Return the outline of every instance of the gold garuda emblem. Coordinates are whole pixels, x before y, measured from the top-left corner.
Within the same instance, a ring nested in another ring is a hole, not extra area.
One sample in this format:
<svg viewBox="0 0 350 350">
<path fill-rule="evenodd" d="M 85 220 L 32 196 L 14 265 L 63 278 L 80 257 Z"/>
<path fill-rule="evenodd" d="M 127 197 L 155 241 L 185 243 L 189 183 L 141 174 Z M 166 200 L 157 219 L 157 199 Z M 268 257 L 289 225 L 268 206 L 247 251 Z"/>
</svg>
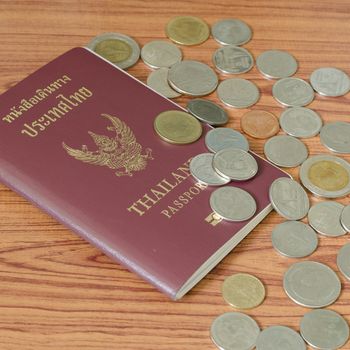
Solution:
<svg viewBox="0 0 350 350">
<path fill-rule="evenodd" d="M 99 149 L 93 151 L 89 150 L 86 145 L 82 145 L 82 149 L 75 149 L 68 146 L 63 142 L 62 145 L 69 155 L 83 162 L 100 166 L 105 166 L 111 169 L 116 169 L 115 174 L 117 176 L 133 176 L 133 172 L 145 169 L 148 159 L 153 159 L 152 155 L 152 151 L 149 147 L 145 149 L 145 154 L 142 154 L 142 146 L 137 142 L 134 134 L 130 128 L 122 121 L 118 118 L 107 114 L 100 114 L 105 118 L 109 119 L 113 126 L 107 126 L 107 130 L 111 131 L 115 131 L 115 136 L 111 137 L 94 133 L 95 132 L 87 131 Z"/>
</svg>

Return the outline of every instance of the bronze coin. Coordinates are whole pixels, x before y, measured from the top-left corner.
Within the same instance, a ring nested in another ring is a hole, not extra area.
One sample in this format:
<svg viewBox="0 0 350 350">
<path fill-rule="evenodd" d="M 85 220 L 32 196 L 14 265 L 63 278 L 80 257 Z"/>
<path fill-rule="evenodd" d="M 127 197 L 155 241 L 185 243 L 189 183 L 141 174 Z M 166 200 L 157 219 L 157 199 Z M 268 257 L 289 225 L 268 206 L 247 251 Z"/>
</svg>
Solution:
<svg viewBox="0 0 350 350">
<path fill-rule="evenodd" d="M 272 113 L 262 110 L 253 110 L 244 114 L 241 119 L 241 127 L 243 131 L 250 136 L 256 138 L 261 139 L 265 139 L 271 137 L 279 132 L 279 128 L 280 129 L 278 120 Z"/>
</svg>

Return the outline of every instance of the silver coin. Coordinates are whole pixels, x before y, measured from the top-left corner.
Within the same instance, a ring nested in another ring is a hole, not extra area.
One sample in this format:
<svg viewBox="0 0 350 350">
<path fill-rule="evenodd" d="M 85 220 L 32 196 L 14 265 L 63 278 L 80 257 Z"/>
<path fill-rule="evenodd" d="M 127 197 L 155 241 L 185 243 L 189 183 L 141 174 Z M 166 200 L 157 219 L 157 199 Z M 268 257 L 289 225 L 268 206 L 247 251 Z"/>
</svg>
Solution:
<svg viewBox="0 0 350 350">
<path fill-rule="evenodd" d="M 298 139 L 288 135 L 278 135 L 271 138 L 265 142 L 264 148 L 264 152 L 267 159 L 273 163 L 278 166 L 285 167 L 295 167 L 301 164 L 307 159 L 308 155 L 308 151 L 304 143 Z"/>
<path fill-rule="evenodd" d="M 181 96 L 181 94 L 171 88 L 168 83 L 168 68 L 160 68 L 150 73 L 150 74 L 147 79 L 147 85 L 160 94 L 168 98 L 175 98 Z"/>
<path fill-rule="evenodd" d="M 218 78 L 216 74 L 212 68 L 205 64 L 197 61 L 187 60 L 183 61 L 175 64 L 170 68 L 168 76 L 168 80 L 171 87 L 177 91 L 184 94 L 195 96 L 203 96 L 209 94 L 216 89 L 218 82 Z"/>
<path fill-rule="evenodd" d="M 305 106 L 309 104 L 313 101 L 314 97 L 314 92 L 311 86 L 305 81 L 301 79 L 297 78 L 284 78 L 279 80 L 273 85 L 272 92 L 274 98 L 280 103 L 285 106 L 290 107 L 298 107 Z"/>
<path fill-rule="evenodd" d="M 223 73 L 230 74 L 239 74 L 247 72 L 253 67 L 254 63 L 253 57 L 249 51 L 243 48 L 234 45 L 230 45 L 218 49 L 214 52 L 212 60 L 216 68 Z"/>
<path fill-rule="evenodd" d="M 273 181 L 270 187 L 269 192 L 269 196 L 271 203 L 273 207 L 280 215 L 289 220 L 297 220 L 301 219 L 306 216 L 309 210 L 309 200 L 307 195 L 305 191 L 301 185 L 297 182 L 289 178 L 285 177 L 281 177 Z"/>
<path fill-rule="evenodd" d="M 212 341 L 220 350 L 252 350 L 255 346 L 257 338 L 260 332 L 260 329 L 255 320 L 245 314 L 237 312 L 227 312 L 217 317 L 212 323 L 210 331 Z"/>
<path fill-rule="evenodd" d="M 250 40 L 252 36 L 252 32 L 249 26 L 244 22 L 238 19 L 225 19 L 217 22 L 212 26 L 212 34 L 215 40 L 223 45 L 242 45 L 246 43 Z"/>
<path fill-rule="evenodd" d="M 350 164 L 342 158 L 331 155 L 317 155 L 309 158 L 303 163 L 300 169 L 299 176 L 302 183 L 309 191 L 318 196 L 328 198 L 336 198 L 344 196 L 350 193 Z M 317 165 L 322 165 L 324 168 L 322 175 L 319 169 L 317 169 L 317 174 L 313 174 L 313 170 Z M 318 186 L 318 184 L 312 177 L 314 176 L 319 176 L 319 180 L 321 180 L 322 188 Z M 339 169 L 334 169 L 335 165 Z"/>
<path fill-rule="evenodd" d="M 262 53 L 257 57 L 256 64 L 258 69 L 262 74 L 268 78 L 275 79 L 285 78 L 293 75 L 297 71 L 298 65 L 296 59 L 292 55 L 285 51 L 277 50 L 269 50 Z"/>
<path fill-rule="evenodd" d="M 287 221 L 278 225 L 273 229 L 271 239 L 272 237 L 272 244 L 276 251 L 280 253 L 281 255 L 292 258 L 300 258 L 305 257 L 313 253 L 316 249 L 318 245 L 318 240 L 317 235 L 313 229 L 310 226 L 299 221 Z"/>
<path fill-rule="evenodd" d="M 128 36 L 123 34 L 117 33 L 104 33 L 93 38 L 87 45 L 88 48 L 100 55 L 115 65 L 122 69 L 126 69 L 134 65 L 138 60 L 140 56 L 140 48 L 138 44 L 135 40 Z M 103 46 L 108 45 L 107 48 Z"/>
<path fill-rule="evenodd" d="M 320 68 L 313 71 L 310 77 L 310 81 L 313 88 L 317 92 L 321 95 L 333 97 L 340 96 L 344 95 L 349 92 L 350 88 L 350 79 L 348 75 L 343 71 L 339 69 L 331 67 L 324 68 Z"/>
<path fill-rule="evenodd" d="M 337 122 L 326 123 L 321 130 L 320 135 L 320 139 L 322 144 L 332 151 L 339 153 L 343 153 L 350 154 L 350 122 L 335 121 Z"/>
<path fill-rule="evenodd" d="M 343 205 L 337 202 L 333 201 L 324 201 L 316 204 L 311 207 L 308 214 L 308 220 L 311 227 L 312 227 L 319 233 L 326 236 L 335 237 L 341 236 L 346 234 L 345 230 L 342 226 L 340 220 L 342 211 L 344 207 Z"/>
<path fill-rule="evenodd" d="M 350 232 L 350 204 L 346 206 L 345 206 L 341 214 L 341 223 L 344 229 L 348 232 Z"/>
<path fill-rule="evenodd" d="M 305 341 L 314 348 L 321 350 L 336 350 L 343 346 L 349 338 L 349 326 L 346 320 L 340 315 L 334 311 L 330 310 L 321 309 L 319 310 L 313 310 L 305 314 L 301 320 L 300 325 L 300 332 Z"/>
<path fill-rule="evenodd" d="M 189 167 L 191 175 L 197 180 L 210 186 L 219 186 L 224 185 L 230 182 L 230 179 L 227 177 L 220 176 L 213 168 L 212 164 L 214 155 L 211 153 L 205 153 L 195 156 L 191 161 Z"/>
<path fill-rule="evenodd" d="M 234 187 L 230 186 L 226 186 L 217 189 L 213 191 L 210 197 L 210 205 L 212 210 L 217 214 L 224 219 L 228 221 L 244 221 L 250 219 L 255 213 L 257 208 L 256 203 L 253 197 L 246 191 L 239 188 Z"/>
<path fill-rule="evenodd" d="M 347 243 L 339 250 L 337 258 L 337 265 L 342 274 L 349 280 L 350 280 L 350 243 Z"/>
<path fill-rule="evenodd" d="M 210 151 L 215 153 L 223 149 L 228 148 L 236 148 L 241 149 L 247 151 L 249 150 L 249 144 L 247 138 L 239 132 L 230 128 L 219 127 L 209 131 L 206 135 L 205 139 L 205 143 L 207 147 Z"/>
<path fill-rule="evenodd" d="M 187 107 L 188 111 L 198 119 L 201 121 L 211 125 L 223 125 L 227 123 L 229 119 L 228 115 L 224 109 L 215 103 L 208 100 L 202 99 L 193 99 L 188 102 Z"/>
<path fill-rule="evenodd" d="M 241 149 L 235 148 L 226 148 L 216 153 L 213 159 L 213 167 L 218 174 L 222 176 L 230 178 L 231 180 L 242 181 L 250 179 L 256 175 L 258 171 L 258 165 L 254 157 L 246 151 Z"/>
<path fill-rule="evenodd" d="M 284 111 L 282 113 L 279 119 L 281 127 L 286 133 L 292 136 L 300 138 L 307 138 L 315 136 L 319 133 L 322 127 L 322 120 L 318 114 L 314 111 L 308 108 L 302 107 L 291 107 L 293 108 L 288 108 Z"/>
<path fill-rule="evenodd" d="M 225 80 L 220 83 L 217 89 L 217 94 L 220 100 L 225 104 L 231 107 L 240 108 L 246 108 L 255 104 L 259 100 L 260 94 L 258 89 L 256 85 L 250 81 L 245 79 L 235 78 L 231 78 Z"/>
<path fill-rule="evenodd" d="M 321 308 L 329 305 L 335 302 L 339 297 L 341 290 L 341 284 L 339 279 L 335 272 L 330 268 L 322 263 L 311 261 L 296 262 L 290 267 L 284 275 L 283 284 L 284 289 L 289 298 L 299 305 L 311 308 Z"/>
<path fill-rule="evenodd" d="M 256 342 L 256 350 L 306 350 L 306 345 L 300 334 L 288 327 L 282 326 L 272 326 L 263 330 L 259 335 Z"/>
</svg>

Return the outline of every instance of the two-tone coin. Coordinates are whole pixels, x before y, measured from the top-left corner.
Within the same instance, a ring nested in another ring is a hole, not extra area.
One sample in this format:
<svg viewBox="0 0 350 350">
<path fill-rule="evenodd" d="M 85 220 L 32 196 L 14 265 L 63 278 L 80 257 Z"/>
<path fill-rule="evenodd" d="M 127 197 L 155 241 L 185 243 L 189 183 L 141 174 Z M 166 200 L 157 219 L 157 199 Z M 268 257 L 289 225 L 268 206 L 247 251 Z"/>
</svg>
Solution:
<svg viewBox="0 0 350 350">
<path fill-rule="evenodd" d="M 283 286 L 286 293 L 289 298 L 299 305 L 311 308 L 321 308 L 329 305 L 335 302 L 338 298 L 341 292 L 341 284 L 339 279 L 335 272 L 330 268 L 322 263 L 311 261 L 296 262 L 290 267 L 284 275 Z"/>
<path fill-rule="evenodd" d="M 223 125 L 227 123 L 229 119 L 228 115 L 224 109 L 215 103 L 205 99 L 193 99 L 188 102 L 187 107 L 188 111 L 198 119 L 201 121 L 210 125 Z"/>
<path fill-rule="evenodd" d="M 191 143 L 195 141 L 201 136 L 202 132 L 202 127 L 199 121 L 194 117 L 190 114 L 182 111 L 176 110 L 169 110 L 160 113 L 154 120 L 154 128 L 156 132 L 164 141 L 175 144 L 186 144 Z"/>
<path fill-rule="evenodd" d="M 320 139 L 322 144 L 332 151 L 338 153 L 345 153 L 350 154 L 350 122 L 335 121 L 335 122 L 328 123 L 323 126 L 320 133 Z"/>
<path fill-rule="evenodd" d="M 261 304 L 265 298 L 266 293 L 265 288 L 262 282 L 256 277 L 252 275 L 243 273 L 239 273 L 230 276 L 226 278 L 223 284 L 222 288 L 222 292 L 224 300 L 230 305 L 238 309 L 251 309 Z"/>
<path fill-rule="evenodd" d="M 181 93 L 193 96 L 203 96 L 209 94 L 216 89 L 218 82 L 218 78 L 214 70 L 207 65 L 198 61 L 189 60 L 185 60 L 175 64 L 169 69 L 168 78 L 169 83 L 172 88 Z"/>
<path fill-rule="evenodd" d="M 337 265 L 339 269 L 346 279 L 350 280 L 350 243 L 346 243 L 339 251 L 337 257 Z"/>
<path fill-rule="evenodd" d="M 310 82 L 315 91 L 321 95 L 333 97 L 340 96 L 344 95 L 349 92 L 350 88 L 350 79 L 348 75 L 343 71 L 339 69 L 331 67 L 326 67 L 324 68 L 320 68 L 313 71 L 310 77 Z"/>
<path fill-rule="evenodd" d="M 305 161 L 308 156 L 308 152 L 307 148 L 303 142 L 298 139 L 288 135 L 277 135 L 267 140 L 264 146 L 264 152 L 267 159 L 271 162 L 278 166 L 285 167 L 295 167 L 299 165 Z"/>
<path fill-rule="evenodd" d="M 289 53 L 285 51 L 279 50 L 269 50 L 260 54 L 257 58 L 256 62 L 258 70 L 265 76 L 270 79 L 276 79 L 285 78 L 293 75 L 297 71 L 298 65 L 296 59 Z"/>
<path fill-rule="evenodd" d="M 305 314 L 301 320 L 300 325 L 300 332 L 305 341 L 314 348 L 322 350 L 335 350 L 340 348 L 349 340 L 349 326 L 346 320 L 340 315 L 334 311 L 323 309 L 313 310 Z"/>
<path fill-rule="evenodd" d="M 341 224 L 341 216 L 344 206 L 336 201 L 324 201 L 316 204 L 311 207 L 308 214 L 308 219 L 310 226 L 314 228 L 317 232 L 323 235 L 331 237 L 336 237 L 341 236 L 346 234 L 345 230 Z"/>
<path fill-rule="evenodd" d="M 284 106 L 291 107 L 298 107 L 305 106 L 309 104 L 313 101 L 314 97 L 314 91 L 310 85 L 305 81 L 299 78 L 284 78 L 279 80 L 273 85 L 272 92 L 273 96 L 278 102 Z"/>
<path fill-rule="evenodd" d="M 247 138 L 239 132 L 230 128 L 219 127 L 209 131 L 206 135 L 205 139 L 205 143 L 207 147 L 210 151 L 215 153 L 223 149 L 228 148 L 236 148 L 241 149 L 247 151 L 249 150 L 249 144 Z"/>
<path fill-rule="evenodd" d="M 318 244 L 318 240 L 317 235 L 313 229 L 310 226 L 299 221 L 286 221 L 276 226 L 273 230 L 271 237 L 273 246 L 277 252 L 284 256 L 292 258 L 300 258 L 305 257 L 313 253 L 317 248 Z"/>
<path fill-rule="evenodd" d="M 172 43 L 166 41 L 160 40 L 155 40 L 147 43 L 142 47 L 141 52 L 141 58 L 145 64 L 152 68 L 163 68 L 161 67 L 169 68 L 174 64 L 181 61 L 182 57 L 182 52 L 177 46 Z"/>
<path fill-rule="evenodd" d="M 231 78 L 225 80 L 220 83 L 217 89 L 217 94 L 220 101 L 227 105 L 231 107 L 238 108 L 246 108 L 253 105 L 258 101 L 260 97 L 260 93 L 256 85 L 252 82 L 248 80 L 239 78 Z"/>
<path fill-rule="evenodd" d="M 293 108 L 288 108 L 282 112 L 279 119 L 281 127 L 286 133 L 292 136 L 300 138 L 307 138 L 315 136 L 319 133 L 323 125 L 322 120 L 318 114 L 314 111 L 308 108 L 302 107 L 291 107 Z"/>
<path fill-rule="evenodd" d="M 309 191 L 318 196 L 328 198 L 336 198 L 344 196 L 350 193 L 350 164 L 342 158 L 330 155 L 317 155 L 309 158 L 303 163 L 300 169 L 299 175 L 302 183 Z"/>
<path fill-rule="evenodd" d="M 253 57 L 250 52 L 246 49 L 237 46 L 229 45 L 230 46 L 225 46 L 216 50 L 213 55 L 212 60 L 216 68 L 221 72 L 227 74 L 241 74 L 249 71 L 253 67 L 254 63 Z"/>
<path fill-rule="evenodd" d="M 280 215 L 289 220 L 297 220 L 301 219 L 306 216 L 309 210 L 309 200 L 307 195 L 305 191 L 301 185 L 297 182 L 289 178 L 285 177 L 281 177 L 273 181 L 270 187 L 269 192 L 269 196 L 271 203 L 273 207 Z"/>
<path fill-rule="evenodd" d="M 134 65 L 138 60 L 140 56 L 140 48 L 138 44 L 135 40 L 128 36 L 123 34 L 117 33 L 106 33 L 93 38 L 87 45 L 87 47 L 110 62 L 122 69 L 126 69 Z"/>
<path fill-rule="evenodd" d="M 242 189 L 236 187 L 228 186 L 223 187 L 219 188 L 212 192 L 210 198 L 210 206 L 213 211 L 225 220 L 230 221 L 244 221 L 250 219 L 255 213 L 257 208 L 255 200 L 248 192 Z"/>
<path fill-rule="evenodd" d="M 196 156 L 192 159 L 189 165 L 189 168 L 192 176 L 199 181 L 209 186 L 219 186 L 224 185 L 230 182 L 230 178 L 221 176 L 215 171 L 212 165 L 214 156 L 212 153 L 204 153 Z"/>
<path fill-rule="evenodd" d="M 350 232 L 350 204 L 346 206 L 345 206 L 343 210 L 342 211 L 341 216 L 341 220 L 340 220 L 343 227 L 347 232 Z"/>
<path fill-rule="evenodd" d="M 250 28 L 246 23 L 239 19 L 226 19 L 216 22 L 212 27 L 212 34 L 214 39 L 218 42 L 223 45 L 242 45 L 246 43 L 250 40 L 252 36 L 252 32 Z"/>
<path fill-rule="evenodd" d="M 260 329 L 255 320 L 249 316 L 238 312 L 227 312 L 217 317 L 212 323 L 210 331 L 212 342 L 221 350 L 251 350 L 255 348 L 257 338 L 260 332 Z"/>
<path fill-rule="evenodd" d="M 160 94 L 168 98 L 175 98 L 181 96 L 181 94 L 176 91 L 172 89 L 168 83 L 168 73 L 169 69 L 167 68 L 160 68 L 156 70 L 152 72 L 151 72 L 147 79 L 147 85 L 154 90 Z"/>
</svg>

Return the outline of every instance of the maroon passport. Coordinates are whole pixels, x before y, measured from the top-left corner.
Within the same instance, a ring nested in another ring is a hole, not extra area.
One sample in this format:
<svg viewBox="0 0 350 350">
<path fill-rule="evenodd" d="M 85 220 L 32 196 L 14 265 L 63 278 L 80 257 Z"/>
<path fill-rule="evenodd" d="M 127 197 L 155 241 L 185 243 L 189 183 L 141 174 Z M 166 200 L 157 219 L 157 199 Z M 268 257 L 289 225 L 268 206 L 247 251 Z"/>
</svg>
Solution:
<svg viewBox="0 0 350 350">
<path fill-rule="evenodd" d="M 204 143 L 204 136 L 210 127 L 203 125 L 204 134 L 197 142 L 187 145 L 172 145 L 161 140 L 154 132 L 153 121 L 160 112 L 181 107 L 161 96 L 125 72 L 115 67 L 87 49 L 76 47 L 49 63 L 0 96 L 0 181 L 23 196 L 129 269 L 135 272 L 172 298 L 179 299 L 202 278 L 270 212 L 271 208 L 267 190 L 274 179 L 288 175 L 256 155 L 260 172 L 250 181 L 230 183 L 246 190 L 256 199 L 258 209 L 254 218 L 245 222 L 232 223 L 223 221 L 213 225 L 209 203 L 209 197 L 213 189 L 196 182 L 189 173 L 189 160 L 194 156 L 207 150 Z"/>
</svg>

